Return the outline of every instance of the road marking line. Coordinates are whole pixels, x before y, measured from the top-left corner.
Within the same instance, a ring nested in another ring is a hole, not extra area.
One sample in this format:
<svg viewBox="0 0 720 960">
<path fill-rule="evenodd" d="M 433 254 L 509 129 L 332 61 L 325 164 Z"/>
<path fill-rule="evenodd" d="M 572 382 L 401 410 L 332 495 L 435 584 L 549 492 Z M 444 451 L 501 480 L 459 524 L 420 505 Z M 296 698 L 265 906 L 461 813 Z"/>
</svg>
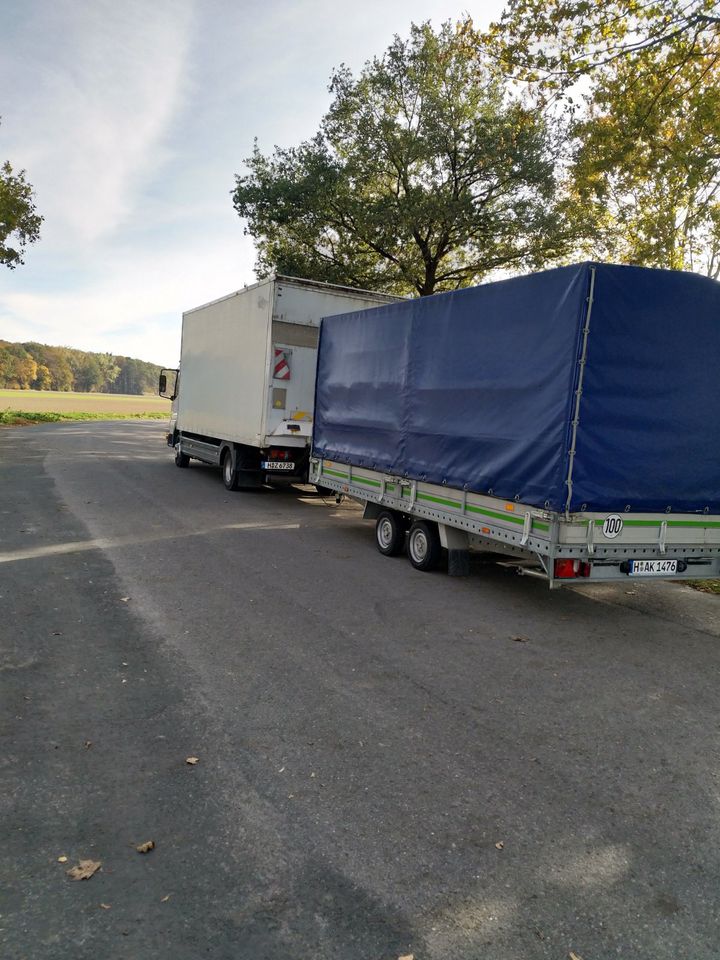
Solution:
<svg viewBox="0 0 720 960">
<path fill-rule="evenodd" d="M 226 530 L 289 530 L 300 529 L 300 523 L 255 523 L 228 524 L 195 531 L 181 533 L 176 531 L 136 537 L 99 538 L 83 541 L 75 541 L 22 550 L 11 551 L 0 553 L 0 563 L 4 563 L 63 555 L 98 549 L 105 551 L 164 540 L 173 540 L 189 537 L 202 536 Z"/>
</svg>

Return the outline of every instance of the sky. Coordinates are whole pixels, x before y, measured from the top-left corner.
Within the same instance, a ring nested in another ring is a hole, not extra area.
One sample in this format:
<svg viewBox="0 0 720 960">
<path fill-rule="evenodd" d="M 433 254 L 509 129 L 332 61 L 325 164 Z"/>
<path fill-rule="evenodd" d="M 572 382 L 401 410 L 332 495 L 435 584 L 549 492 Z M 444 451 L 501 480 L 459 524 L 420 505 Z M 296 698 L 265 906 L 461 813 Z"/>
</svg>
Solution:
<svg viewBox="0 0 720 960">
<path fill-rule="evenodd" d="M 468 12 L 479 27 L 500 15 L 502 0 L 456 3 L 446 0 L 264 0 L 2 0 L 2 34 L 0 38 L 0 160 L 27 171 L 43 221 L 40 241 L 27 249 L 25 264 L 12 271 L 0 267 L 0 340 L 40 342 L 131 356 L 174 367 L 179 359 L 181 312 L 254 282 L 255 249 L 232 205 L 231 191 L 256 138 L 266 154 L 276 145 L 291 146 L 313 135 L 331 100 L 326 88 L 333 69 L 343 63 L 357 73 L 368 59 L 383 52 L 395 34 L 407 35 L 411 22 L 457 20 Z"/>
</svg>

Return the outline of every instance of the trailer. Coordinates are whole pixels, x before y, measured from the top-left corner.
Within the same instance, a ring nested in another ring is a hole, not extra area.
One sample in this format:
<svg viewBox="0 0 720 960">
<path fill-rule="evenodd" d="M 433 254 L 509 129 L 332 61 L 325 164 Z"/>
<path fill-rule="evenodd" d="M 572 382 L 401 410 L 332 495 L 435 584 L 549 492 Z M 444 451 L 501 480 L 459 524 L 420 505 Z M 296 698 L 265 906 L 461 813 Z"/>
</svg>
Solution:
<svg viewBox="0 0 720 960">
<path fill-rule="evenodd" d="M 323 321 L 320 339 L 310 480 L 364 505 L 364 516 L 375 521 L 376 547 L 385 557 L 405 553 L 417 570 L 434 570 L 446 559 L 449 574 L 466 575 L 471 551 L 478 551 L 550 585 L 657 579 L 709 579 L 720 575 L 720 283 L 690 273 L 585 263 Z"/>
<path fill-rule="evenodd" d="M 224 484 L 230 490 L 257 487 L 280 479 L 293 482 L 307 482 L 309 446 L 312 426 L 318 331 L 321 318 L 327 314 L 358 310 L 392 302 L 399 298 L 361 290 L 283 276 L 275 276 L 183 313 L 180 368 L 161 371 L 158 393 L 174 402 L 166 442 L 174 449 L 176 466 L 186 468 L 193 459 L 221 468 Z"/>
</svg>

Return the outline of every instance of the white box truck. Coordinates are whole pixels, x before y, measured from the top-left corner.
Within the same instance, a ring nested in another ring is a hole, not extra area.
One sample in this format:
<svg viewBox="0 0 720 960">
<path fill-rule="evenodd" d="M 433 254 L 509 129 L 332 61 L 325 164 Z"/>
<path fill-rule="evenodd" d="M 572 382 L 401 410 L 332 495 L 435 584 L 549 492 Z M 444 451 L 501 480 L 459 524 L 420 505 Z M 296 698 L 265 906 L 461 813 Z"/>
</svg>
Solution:
<svg viewBox="0 0 720 960">
<path fill-rule="evenodd" d="M 378 293 L 277 275 L 183 314 L 180 370 L 162 370 L 159 394 L 174 400 L 167 442 L 174 448 L 177 467 L 188 467 L 191 458 L 221 467 L 225 486 L 230 489 L 257 487 L 279 477 L 297 482 L 307 481 L 313 413 L 318 332 L 322 317 L 366 309 L 399 299 Z"/>
</svg>

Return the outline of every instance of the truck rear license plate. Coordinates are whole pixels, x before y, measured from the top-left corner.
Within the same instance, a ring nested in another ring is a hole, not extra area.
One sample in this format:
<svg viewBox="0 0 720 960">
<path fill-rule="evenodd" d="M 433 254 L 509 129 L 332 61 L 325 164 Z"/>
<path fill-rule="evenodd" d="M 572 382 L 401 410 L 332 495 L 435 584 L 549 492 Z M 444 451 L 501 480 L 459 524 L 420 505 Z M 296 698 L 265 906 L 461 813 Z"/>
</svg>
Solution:
<svg viewBox="0 0 720 960">
<path fill-rule="evenodd" d="M 677 559 L 667 559 L 665 560 L 634 560 L 630 561 L 630 565 L 629 576 L 663 576 L 677 574 Z"/>
<path fill-rule="evenodd" d="M 291 471 L 295 469 L 295 463 L 286 461 L 263 461 L 261 464 L 261 469 L 269 471 Z"/>
</svg>

